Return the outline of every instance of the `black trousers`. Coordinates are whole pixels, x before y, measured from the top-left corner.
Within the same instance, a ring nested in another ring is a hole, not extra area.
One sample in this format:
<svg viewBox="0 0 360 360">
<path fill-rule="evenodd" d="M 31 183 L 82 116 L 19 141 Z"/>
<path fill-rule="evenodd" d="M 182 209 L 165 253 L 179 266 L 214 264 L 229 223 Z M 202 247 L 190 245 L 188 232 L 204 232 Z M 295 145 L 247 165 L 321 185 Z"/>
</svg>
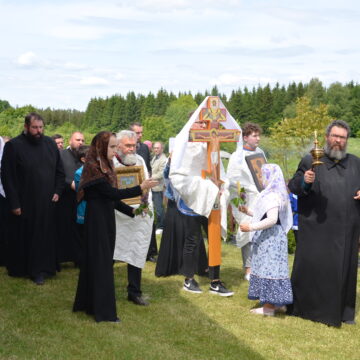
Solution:
<svg viewBox="0 0 360 360">
<path fill-rule="evenodd" d="M 141 281 L 142 269 L 129 264 L 127 264 L 128 284 L 127 288 L 128 294 L 131 297 L 137 297 L 142 295 L 141 288 Z"/>
<path fill-rule="evenodd" d="M 148 251 L 147 258 L 148 260 L 150 256 L 151 257 L 158 255 L 158 252 L 156 238 L 156 228 L 155 223 L 153 223 L 151 239 Z"/>
<path fill-rule="evenodd" d="M 197 262 L 198 261 L 197 254 L 197 249 L 199 245 L 200 241 L 202 241 L 201 232 L 201 226 L 204 225 L 205 218 L 201 216 L 188 216 L 184 215 L 185 221 L 185 237 L 183 251 L 183 273 L 186 278 L 191 278 L 194 276 Z M 212 280 L 220 278 L 220 266 L 216 266 L 212 267 L 209 267 L 209 278 Z"/>
</svg>

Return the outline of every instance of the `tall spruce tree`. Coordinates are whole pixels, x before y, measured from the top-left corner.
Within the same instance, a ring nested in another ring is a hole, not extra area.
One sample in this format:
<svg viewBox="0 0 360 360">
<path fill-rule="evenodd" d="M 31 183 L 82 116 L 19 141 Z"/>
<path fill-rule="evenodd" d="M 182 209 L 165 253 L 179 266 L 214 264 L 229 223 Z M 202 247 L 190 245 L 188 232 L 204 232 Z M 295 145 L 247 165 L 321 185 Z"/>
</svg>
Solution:
<svg viewBox="0 0 360 360">
<path fill-rule="evenodd" d="M 141 109 L 141 118 L 144 119 L 147 117 L 154 116 L 156 113 L 156 100 L 154 95 L 150 92 L 145 99 L 145 100 Z"/>
<path fill-rule="evenodd" d="M 124 116 L 125 118 L 124 120 L 126 124 L 127 128 L 131 123 L 136 122 L 141 120 L 141 110 L 138 103 L 137 98 L 134 92 L 132 91 L 127 94 L 126 99 L 125 112 Z"/>
</svg>

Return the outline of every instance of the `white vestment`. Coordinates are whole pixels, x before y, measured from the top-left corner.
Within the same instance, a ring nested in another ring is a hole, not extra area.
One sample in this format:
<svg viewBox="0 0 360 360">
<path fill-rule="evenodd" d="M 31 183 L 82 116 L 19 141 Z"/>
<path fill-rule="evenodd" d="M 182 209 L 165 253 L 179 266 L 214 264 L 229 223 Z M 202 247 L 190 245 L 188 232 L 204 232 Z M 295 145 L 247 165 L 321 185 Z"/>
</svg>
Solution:
<svg viewBox="0 0 360 360">
<path fill-rule="evenodd" d="M 216 201 L 219 191 L 218 187 L 210 180 L 201 178 L 201 171 L 207 169 L 207 144 L 199 142 L 189 142 L 189 132 L 194 122 L 198 120 L 200 112 L 206 105 L 209 97 L 206 97 L 200 105 L 195 111 L 175 139 L 170 169 L 170 180 L 175 190 L 188 207 L 192 209 L 195 213 L 208 217 Z M 222 237 L 226 237 L 227 233 L 226 198 L 228 193 L 226 184 L 227 184 L 225 172 L 224 173 L 221 161 L 220 166 L 221 172 L 220 177 L 225 183 L 225 190 L 220 198 Z M 226 129 L 236 129 L 241 132 L 240 127 L 227 110 L 226 112 L 226 120 L 220 124 Z M 220 108 L 225 108 L 224 104 L 219 99 Z M 239 141 L 238 146 L 242 145 L 242 141 Z"/>
<path fill-rule="evenodd" d="M 187 142 L 180 168 L 170 168 L 170 178 L 172 186 L 176 190 L 175 197 L 179 195 L 186 205 L 196 213 L 205 217 L 209 217 L 219 194 L 219 189 L 210 179 L 203 179 L 201 175 L 202 171 L 207 169 L 207 143 Z M 226 176 L 221 161 L 220 163 L 220 177 L 225 183 L 223 192 L 220 198 L 219 204 L 221 212 L 221 236 L 226 239 L 227 233 L 227 203 L 229 195 L 226 184 L 227 184 Z"/>
<path fill-rule="evenodd" d="M 208 217 L 212 209 L 219 191 L 218 187 L 209 179 L 203 179 L 201 176 L 201 171 L 207 169 L 207 143 L 202 143 L 188 142 L 185 151 L 181 165 L 177 170 L 170 169 L 170 179 L 173 186 L 187 206 L 192 209 L 196 213 Z"/>
<path fill-rule="evenodd" d="M 240 186 L 244 188 L 246 193 L 246 206 L 251 209 L 259 193 L 252 175 L 245 159 L 248 156 L 260 153 L 265 156 L 264 151 L 257 147 L 254 151 L 244 149 L 240 152 L 234 152 L 230 158 L 227 170 L 227 176 L 230 186 L 230 199 L 237 197 L 237 182 L 240 182 Z M 238 208 L 231 203 L 233 216 L 238 224 L 243 223 L 250 223 L 252 219 L 251 217 L 239 211 Z M 236 245 L 240 248 L 250 242 L 250 232 L 241 232 L 240 226 L 236 235 Z"/>
<path fill-rule="evenodd" d="M 143 268 L 145 265 L 147 255 L 151 239 L 153 222 L 153 218 L 148 215 L 144 216 L 139 215 L 132 218 L 116 210 L 115 209 L 116 229 L 116 241 L 114 253 L 114 260 L 118 260 L 132 265 L 139 268 Z M 142 157 L 136 154 L 137 161 L 136 166 L 143 166 L 144 170 L 145 178 L 148 178 L 148 172 L 144 161 Z M 149 209 L 153 211 L 151 192 L 149 192 L 148 203 L 149 201 Z M 124 166 L 114 157 L 114 164 L 115 168 Z M 132 207 L 136 208 L 140 205 L 131 205 Z"/>
</svg>

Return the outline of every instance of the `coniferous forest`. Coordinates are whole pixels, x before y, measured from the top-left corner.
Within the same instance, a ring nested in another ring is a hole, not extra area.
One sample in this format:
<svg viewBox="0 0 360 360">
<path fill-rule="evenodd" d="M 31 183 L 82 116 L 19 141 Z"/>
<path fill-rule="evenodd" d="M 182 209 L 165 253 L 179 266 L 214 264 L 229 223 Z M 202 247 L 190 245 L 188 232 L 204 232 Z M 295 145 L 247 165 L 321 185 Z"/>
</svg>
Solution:
<svg viewBox="0 0 360 360">
<path fill-rule="evenodd" d="M 48 135 L 58 132 L 66 136 L 73 131 L 80 130 L 89 134 L 94 134 L 101 130 L 117 131 L 128 128 L 129 124 L 135 121 L 141 121 L 144 127 L 144 139 L 158 140 L 166 142 L 168 138 L 177 134 L 188 118 L 188 113 L 196 108 L 207 95 L 219 95 L 230 113 L 241 124 L 250 121 L 260 124 L 266 135 L 272 127 L 285 118 L 294 118 L 296 114 L 296 102 L 298 98 L 307 97 L 310 101 L 310 105 L 315 107 L 325 103 L 328 115 L 332 118 L 342 119 L 348 122 L 352 129 L 352 136 L 360 136 L 360 85 L 352 82 L 346 84 L 334 83 L 326 87 L 317 79 L 312 79 L 309 83 L 295 82 L 287 85 L 265 86 L 259 86 L 250 89 L 246 87 L 233 90 L 229 96 L 222 94 L 216 86 L 209 91 L 194 94 L 187 92 L 175 94 L 164 89 L 160 89 L 157 93 L 137 94 L 132 91 L 124 95 L 117 94 L 106 98 L 92 98 L 89 102 L 85 112 L 72 109 L 36 109 L 31 105 L 15 108 L 5 100 L 0 100 L 0 135 L 15 136 L 22 130 L 24 115 L 31 111 L 38 111 L 44 117 Z"/>
</svg>

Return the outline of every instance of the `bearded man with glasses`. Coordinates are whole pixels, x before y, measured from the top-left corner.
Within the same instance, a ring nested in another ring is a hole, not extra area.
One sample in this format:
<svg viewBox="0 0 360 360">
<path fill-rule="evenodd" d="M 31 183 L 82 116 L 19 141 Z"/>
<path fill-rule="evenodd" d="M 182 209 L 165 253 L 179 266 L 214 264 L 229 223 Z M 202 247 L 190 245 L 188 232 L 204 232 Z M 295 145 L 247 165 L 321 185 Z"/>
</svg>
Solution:
<svg viewBox="0 0 360 360">
<path fill-rule="evenodd" d="M 324 163 L 312 170 L 312 159 L 309 154 L 302 159 L 296 172 L 289 184 L 289 190 L 298 196 L 299 231 L 292 276 L 292 282 L 294 297 L 294 305 L 288 312 L 300 317 L 339 327 L 342 323 L 355 324 L 355 310 L 358 255 L 358 242 L 360 234 L 360 159 L 346 152 L 350 129 L 348 124 L 341 120 L 335 120 L 328 126 L 325 138 L 324 155 L 320 160 Z"/>
</svg>

